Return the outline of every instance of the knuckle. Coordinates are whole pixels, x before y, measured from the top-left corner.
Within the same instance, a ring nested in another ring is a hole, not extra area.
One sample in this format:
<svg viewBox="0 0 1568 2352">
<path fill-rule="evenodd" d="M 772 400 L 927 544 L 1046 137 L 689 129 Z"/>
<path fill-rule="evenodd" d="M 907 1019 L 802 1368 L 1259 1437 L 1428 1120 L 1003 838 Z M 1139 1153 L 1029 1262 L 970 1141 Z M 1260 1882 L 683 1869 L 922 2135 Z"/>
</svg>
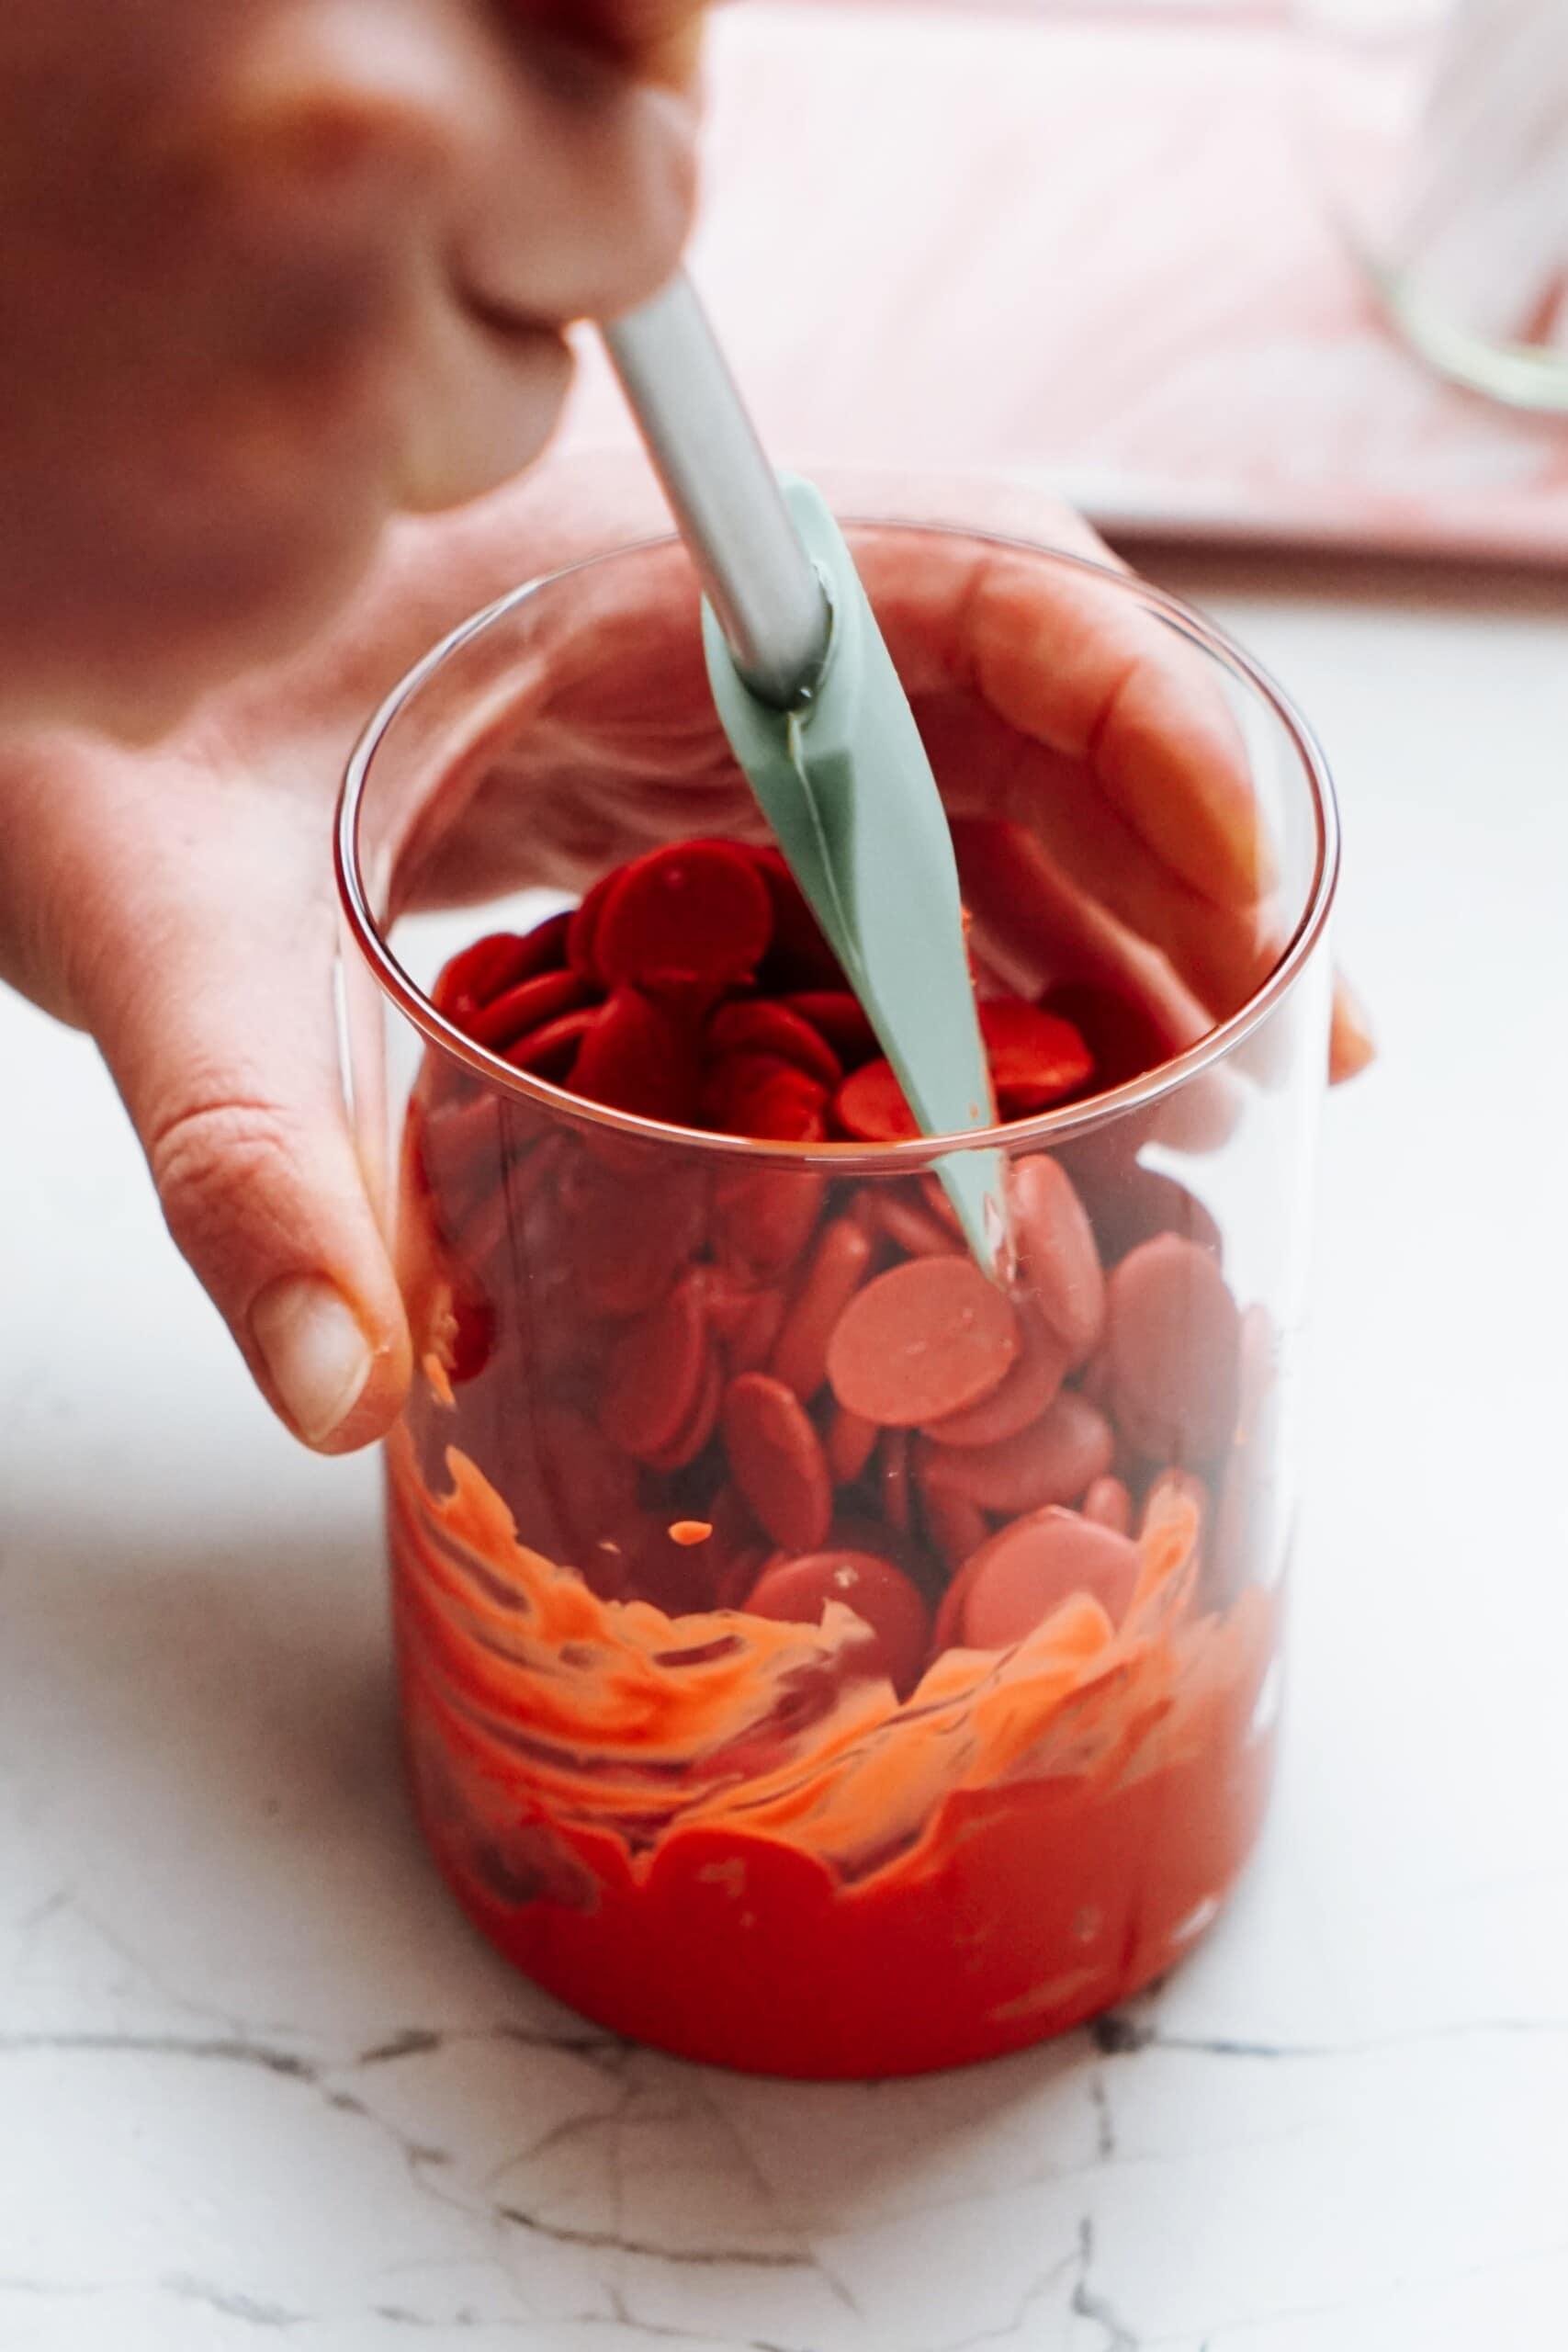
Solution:
<svg viewBox="0 0 1568 2352">
<path fill-rule="evenodd" d="M 230 1099 L 198 1102 L 184 1109 L 160 1126 L 147 1143 L 148 1161 L 168 1227 L 182 1253 L 205 1269 L 231 1241 L 237 1222 L 254 1229 L 259 1222 L 284 1231 L 288 1224 L 288 1204 L 295 1199 L 300 1136 L 296 1125 L 279 1106 L 261 1100 Z"/>
</svg>

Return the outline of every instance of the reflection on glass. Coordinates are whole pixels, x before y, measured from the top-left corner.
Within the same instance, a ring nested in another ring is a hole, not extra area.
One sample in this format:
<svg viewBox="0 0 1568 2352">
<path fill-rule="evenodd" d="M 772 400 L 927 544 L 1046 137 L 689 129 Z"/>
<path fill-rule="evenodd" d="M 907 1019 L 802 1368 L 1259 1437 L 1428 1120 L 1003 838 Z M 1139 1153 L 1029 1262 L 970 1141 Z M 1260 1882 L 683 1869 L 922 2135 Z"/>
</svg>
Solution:
<svg viewBox="0 0 1568 2352">
<path fill-rule="evenodd" d="M 1307 40 L 1310 130 L 1326 196 L 1343 232 L 1393 321 L 1421 356 L 1453 379 L 1512 405 L 1568 411 L 1568 10 L 1560 0 L 1298 0 Z"/>
</svg>

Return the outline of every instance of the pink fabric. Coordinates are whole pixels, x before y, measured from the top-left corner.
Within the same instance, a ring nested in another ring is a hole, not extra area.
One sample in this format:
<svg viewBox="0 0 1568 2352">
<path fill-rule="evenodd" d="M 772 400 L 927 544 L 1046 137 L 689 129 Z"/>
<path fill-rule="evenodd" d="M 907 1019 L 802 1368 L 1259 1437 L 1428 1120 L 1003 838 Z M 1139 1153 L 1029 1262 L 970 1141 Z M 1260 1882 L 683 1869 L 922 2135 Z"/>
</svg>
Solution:
<svg viewBox="0 0 1568 2352">
<path fill-rule="evenodd" d="M 751 0 L 721 14 L 715 29 L 705 200 L 693 264 L 773 450 L 800 466 L 834 460 L 1004 471 L 1057 484 L 1122 539 L 1156 533 L 1568 561 L 1568 426 L 1505 414 L 1435 381 L 1385 334 L 1327 224 L 1296 121 L 1300 62 L 1275 9 L 1149 0 L 1081 12 L 1029 6 L 931 7 L 872 0 Z M 591 344 L 568 431 L 578 445 L 627 437 L 619 396 Z"/>
</svg>

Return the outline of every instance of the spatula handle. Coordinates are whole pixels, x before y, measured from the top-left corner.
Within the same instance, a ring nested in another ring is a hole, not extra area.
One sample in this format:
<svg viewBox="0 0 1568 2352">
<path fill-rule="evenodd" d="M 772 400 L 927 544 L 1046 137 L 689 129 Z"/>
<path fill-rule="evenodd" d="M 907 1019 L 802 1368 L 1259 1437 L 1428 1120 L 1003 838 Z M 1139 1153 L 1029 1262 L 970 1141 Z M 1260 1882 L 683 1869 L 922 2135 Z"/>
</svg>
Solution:
<svg viewBox="0 0 1568 2352">
<path fill-rule="evenodd" d="M 607 349 L 738 669 L 755 695 L 775 708 L 790 708 L 809 689 L 826 657 L 831 618 L 824 586 L 809 560 L 696 292 L 682 273 L 656 298 L 603 329 Z"/>
</svg>

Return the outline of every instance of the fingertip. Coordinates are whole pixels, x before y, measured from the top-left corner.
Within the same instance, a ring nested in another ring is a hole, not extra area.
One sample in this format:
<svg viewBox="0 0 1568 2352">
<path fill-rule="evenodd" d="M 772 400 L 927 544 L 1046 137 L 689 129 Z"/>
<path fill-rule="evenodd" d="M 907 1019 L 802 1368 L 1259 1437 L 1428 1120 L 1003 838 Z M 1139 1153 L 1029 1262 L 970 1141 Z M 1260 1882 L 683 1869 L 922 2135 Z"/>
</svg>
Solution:
<svg viewBox="0 0 1568 2352">
<path fill-rule="evenodd" d="M 352 1452 L 384 1435 L 399 1412 L 409 1385 L 412 1355 L 406 1324 L 400 1312 L 391 1327 L 351 1302 L 333 1281 L 316 1274 L 288 1274 L 265 1285 L 250 1311 L 250 1336 L 260 1383 L 275 1410 L 297 1437 L 314 1451 L 331 1454 Z"/>
<path fill-rule="evenodd" d="M 412 1372 L 412 1360 L 405 1333 L 397 1347 L 388 1345 L 377 1352 L 369 1377 L 355 1406 L 326 1436 L 313 1442 L 311 1450 L 330 1457 L 357 1452 L 384 1439 L 393 1427 L 407 1398 Z"/>
<path fill-rule="evenodd" d="M 1269 897 L 1278 887 L 1280 876 L 1279 862 L 1249 785 L 1244 786 L 1246 800 L 1220 812 L 1215 822 L 1221 850 L 1213 868 L 1191 878 L 1196 888 L 1235 911 L 1253 907 Z"/>
<path fill-rule="evenodd" d="M 1359 1001 L 1343 978 L 1337 980 L 1330 1035 L 1329 1083 L 1337 1085 L 1351 1080 L 1367 1069 L 1377 1057 L 1376 1041 Z"/>
</svg>

